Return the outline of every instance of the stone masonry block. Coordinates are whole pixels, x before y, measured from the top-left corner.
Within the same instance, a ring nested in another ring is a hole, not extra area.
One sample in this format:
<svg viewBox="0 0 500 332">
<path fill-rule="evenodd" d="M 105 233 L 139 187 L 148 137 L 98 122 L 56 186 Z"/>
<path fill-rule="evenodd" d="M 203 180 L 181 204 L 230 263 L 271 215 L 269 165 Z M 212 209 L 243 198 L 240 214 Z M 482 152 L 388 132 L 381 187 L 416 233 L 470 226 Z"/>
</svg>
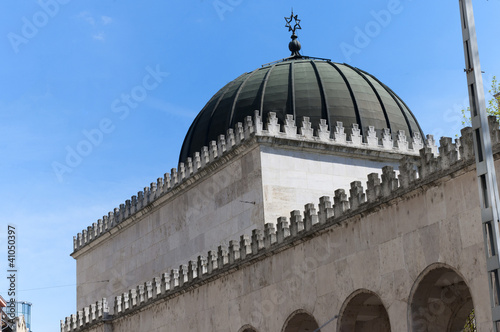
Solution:
<svg viewBox="0 0 500 332">
<path fill-rule="evenodd" d="M 252 252 L 253 254 L 257 254 L 260 250 L 264 248 L 264 244 L 262 231 L 258 229 L 253 229 L 252 232 L 251 244 Z"/>
<path fill-rule="evenodd" d="M 496 145 L 496 144 L 500 143 L 500 132 L 499 123 L 495 115 L 489 115 L 488 118 L 488 123 L 490 134 L 492 146 Z"/>
<path fill-rule="evenodd" d="M 344 189 L 336 189 L 334 193 L 334 214 L 336 218 L 341 217 L 344 213 L 344 212 L 348 210 L 349 206 L 347 196 Z"/>
<path fill-rule="evenodd" d="M 206 165 L 210 163 L 210 156 L 209 149 L 207 146 L 203 146 L 201 152 L 201 168 L 205 167 Z"/>
<path fill-rule="evenodd" d="M 368 173 L 367 189 L 366 191 L 367 201 L 371 203 L 377 200 L 381 193 L 381 189 L 379 175 L 376 173 L 370 173 L 369 175 Z"/>
<path fill-rule="evenodd" d="M 335 127 L 334 138 L 335 142 L 339 144 L 346 144 L 347 140 L 347 136 L 345 132 L 345 129 L 342 122 L 337 122 Z"/>
<path fill-rule="evenodd" d="M 399 172 L 398 178 L 400 183 L 401 187 L 406 188 L 408 188 L 410 184 L 411 183 L 416 180 L 416 163 L 414 158 L 409 156 L 406 156 L 400 159 Z"/>
<path fill-rule="evenodd" d="M 208 273 L 208 262 L 206 257 L 202 256 L 198 256 L 197 261 L 197 275 L 200 277 Z"/>
<path fill-rule="evenodd" d="M 146 281 L 144 285 L 146 294 L 146 301 L 152 300 L 154 296 L 153 289 L 153 285 L 152 281 Z"/>
<path fill-rule="evenodd" d="M 177 269 L 172 269 L 170 275 L 170 289 L 172 290 L 179 286 L 179 270 Z"/>
<path fill-rule="evenodd" d="M 439 154 L 438 163 L 438 167 L 441 169 L 447 169 L 454 163 L 458 160 L 458 153 L 456 149 L 456 145 L 453 142 L 452 138 L 446 137 L 442 137 L 440 140 Z"/>
<path fill-rule="evenodd" d="M 210 162 L 211 162 L 218 158 L 219 156 L 218 152 L 217 145 L 216 141 L 210 141 L 209 144 L 209 154 Z"/>
<path fill-rule="evenodd" d="M 119 314 L 120 313 L 122 312 L 122 297 L 123 296 L 119 295 L 115 297 L 115 307 L 114 312 Z"/>
<path fill-rule="evenodd" d="M 383 148 L 387 150 L 392 150 L 394 146 L 391 133 L 389 128 L 385 128 L 383 131 L 382 144 Z"/>
<path fill-rule="evenodd" d="M 324 224 L 328 218 L 333 217 L 334 213 L 330 199 L 331 198 L 327 196 L 324 196 L 320 197 L 320 202 L 318 208 L 318 216 L 319 222 L 320 224 Z"/>
<path fill-rule="evenodd" d="M 137 286 L 137 300 L 138 304 L 140 304 L 144 303 L 146 299 L 145 296 L 145 291 L 144 284 L 142 284 Z"/>
<path fill-rule="evenodd" d="M 186 168 L 185 163 L 181 162 L 178 167 L 178 177 L 179 183 L 186 179 Z"/>
<path fill-rule="evenodd" d="M 157 277 L 154 277 L 153 280 L 153 295 L 155 298 L 161 295 L 163 291 L 163 294 L 165 291 L 164 286 L 162 289 L 162 280 L 161 276 Z"/>
<path fill-rule="evenodd" d="M 210 274 L 214 271 L 218 269 L 218 261 L 217 252 L 215 252 L 211 250 L 212 251 L 209 251 L 207 256 L 208 262 L 208 271 L 207 269 L 208 274 Z"/>
<path fill-rule="evenodd" d="M 138 304 L 137 288 L 133 288 L 129 290 L 129 295 L 130 307 L 133 308 L 137 306 Z"/>
<path fill-rule="evenodd" d="M 351 136 L 350 136 L 352 144 L 355 146 L 361 146 L 362 144 L 362 138 L 361 131 L 358 124 L 353 124 L 351 130 Z"/>
<path fill-rule="evenodd" d="M 240 257 L 241 259 L 245 259 L 247 256 L 252 254 L 252 250 L 251 241 L 250 237 L 247 235 L 241 235 L 240 238 Z"/>
<path fill-rule="evenodd" d="M 306 231 L 309 231 L 314 226 L 319 223 L 319 221 L 314 204 L 310 203 L 305 205 L 304 210 L 305 208 L 304 215 L 304 226 Z"/>
<path fill-rule="evenodd" d="M 430 148 L 433 155 L 436 156 L 438 155 L 438 148 L 436 144 L 436 142 L 433 135 L 426 135 L 426 142 L 425 146 L 428 148 Z"/>
<path fill-rule="evenodd" d="M 126 311 L 130 309 L 130 303 L 129 294 L 130 293 L 127 292 L 123 293 L 123 311 Z M 91 316 L 92 318 L 92 315 Z"/>
<path fill-rule="evenodd" d="M 432 148 L 428 147 L 426 147 L 420 150 L 420 158 L 418 162 L 418 166 L 419 178 L 423 179 L 427 177 L 431 174 L 438 170 L 438 163 L 437 159 L 432 151 Z"/>
<path fill-rule="evenodd" d="M 287 217 L 281 217 L 277 219 L 277 242 L 281 244 L 284 240 L 290 236 L 290 231 L 289 224 L 286 218 Z"/>
<path fill-rule="evenodd" d="M 245 139 L 244 132 L 243 124 L 240 122 L 238 122 L 235 127 L 235 144 L 238 145 Z"/>
<path fill-rule="evenodd" d="M 290 228 L 291 236 L 296 236 L 296 235 L 304 230 L 304 223 L 303 223 L 301 211 L 297 210 L 293 210 L 295 211 L 291 211 L 290 224 Z"/>
<path fill-rule="evenodd" d="M 382 196 L 386 197 L 392 194 L 398 187 L 398 182 L 395 171 L 394 170 L 392 166 L 384 166 L 382 169 L 382 175 L 381 192 Z"/>
<path fill-rule="evenodd" d="M 179 287 L 181 287 L 186 283 L 188 282 L 188 266 L 184 264 L 183 264 L 179 266 Z"/>
<path fill-rule="evenodd" d="M 378 142 L 378 138 L 374 127 L 373 126 L 369 126 L 366 138 L 368 146 L 373 147 L 377 147 L 379 146 Z"/>
<path fill-rule="evenodd" d="M 365 194 L 362 186 L 360 181 L 352 181 L 350 185 L 350 191 L 349 189 L 350 195 L 349 199 L 350 209 L 352 210 L 356 210 L 359 206 L 365 202 Z"/>
<path fill-rule="evenodd" d="M 275 227 L 273 223 L 266 223 L 264 226 L 264 246 L 265 248 L 269 248 L 274 244 L 277 242 L 276 235 L 276 231 Z"/>
<path fill-rule="evenodd" d="M 419 152 L 424 146 L 423 140 L 420 133 L 416 132 L 413 134 L 413 138 L 412 147 L 414 152 Z"/>
<path fill-rule="evenodd" d="M 229 253 L 229 263 L 232 264 L 240 259 L 240 246 L 239 241 L 231 240 L 229 242 L 229 249 L 228 247 Z"/>
<path fill-rule="evenodd" d="M 320 119 L 319 127 L 318 132 L 318 137 L 321 141 L 328 142 L 330 141 L 330 132 L 328 129 L 328 125 L 326 120 L 324 119 Z"/>
<path fill-rule="evenodd" d="M 217 140 L 218 155 L 221 156 L 226 152 L 226 140 L 224 135 L 219 135 L 218 142 Z"/>
<path fill-rule="evenodd" d="M 313 137 L 313 132 L 312 125 L 310 121 L 309 117 L 303 117 L 302 126 L 300 129 L 300 134 L 304 136 L 307 139 L 312 139 Z"/>
<path fill-rule="evenodd" d="M 194 169 L 195 172 L 199 170 L 202 167 L 201 162 L 201 157 L 200 152 L 195 152 L 194 157 L 193 165 Z"/>
<path fill-rule="evenodd" d="M 236 144 L 236 141 L 234 131 L 231 127 L 227 132 L 227 140 L 226 142 L 227 150 L 231 150 Z"/>
<path fill-rule="evenodd" d="M 255 112 L 254 114 L 254 118 L 252 120 L 252 116 L 248 116 L 244 118 L 243 131 L 244 136 L 243 136 L 242 140 L 244 139 L 248 139 L 253 131 L 254 131 L 254 129 L 257 134 L 261 134 L 262 133 L 263 125 L 262 118 L 261 118 L 259 113 Z M 255 129 L 254 126 L 254 121 L 255 123 Z"/>
<path fill-rule="evenodd" d="M 198 277 L 198 266 L 197 261 L 190 260 L 188 264 L 188 281 L 190 282 L 194 280 Z"/>
<path fill-rule="evenodd" d="M 278 119 L 275 112 L 269 112 L 268 115 L 267 129 L 269 134 L 272 135 L 278 135 L 280 132 L 280 126 L 278 122 Z"/>
<path fill-rule="evenodd" d="M 290 138 L 296 138 L 297 134 L 297 127 L 296 127 L 294 118 L 292 114 L 287 114 L 286 116 L 284 128 L 286 136 Z"/>
<path fill-rule="evenodd" d="M 172 183 L 171 178 L 169 173 L 165 173 L 164 176 L 164 190 L 162 191 L 166 192 L 169 191 L 172 187 Z"/>
<path fill-rule="evenodd" d="M 219 247 L 218 245 L 217 256 L 217 263 L 219 268 L 221 268 L 229 263 L 229 256 L 227 247 L 224 245 L 220 245 Z"/>
<path fill-rule="evenodd" d="M 163 294 L 171 290 L 172 289 L 171 284 L 172 286 L 171 280 L 171 276 L 169 272 L 167 272 L 162 274 L 162 286 L 161 284 L 162 290 L 162 294 Z"/>
<path fill-rule="evenodd" d="M 397 140 L 397 146 L 399 150 L 400 151 L 404 152 L 408 151 L 408 143 L 406 135 L 404 130 L 400 130 L 398 131 Z"/>
</svg>

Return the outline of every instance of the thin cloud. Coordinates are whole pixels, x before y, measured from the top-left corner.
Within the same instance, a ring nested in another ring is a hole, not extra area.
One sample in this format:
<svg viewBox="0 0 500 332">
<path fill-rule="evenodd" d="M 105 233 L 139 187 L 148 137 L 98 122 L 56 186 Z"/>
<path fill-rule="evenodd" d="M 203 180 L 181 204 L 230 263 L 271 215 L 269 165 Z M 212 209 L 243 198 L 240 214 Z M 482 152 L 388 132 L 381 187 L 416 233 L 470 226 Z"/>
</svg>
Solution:
<svg viewBox="0 0 500 332">
<path fill-rule="evenodd" d="M 151 109 L 160 111 L 169 114 L 176 116 L 190 118 L 194 118 L 198 113 L 193 111 L 193 110 L 178 106 L 171 103 L 166 102 L 160 99 L 153 97 L 148 97 L 146 101 L 145 100 L 145 105 L 149 106 Z"/>
<path fill-rule="evenodd" d="M 102 29 L 103 26 L 109 25 L 113 22 L 113 18 L 109 16 L 103 15 L 95 17 L 88 11 L 81 11 L 77 17 L 92 26 L 93 33 L 91 35 L 93 39 L 102 42 L 106 40 L 104 31 L 97 31 L 98 29 Z"/>
<path fill-rule="evenodd" d="M 111 17 L 107 16 L 103 16 L 105 15 L 101 16 L 101 20 L 103 25 L 107 25 L 112 23 L 113 21 L 113 19 Z"/>
<path fill-rule="evenodd" d="M 94 39 L 97 40 L 101 41 L 105 41 L 105 36 L 103 32 L 100 32 L 94 35 L 93 36 Z"/>
<path fill-rule="evenodd" d="M 78 16 L 80 18 L 84 20 L 91 25 L 95 25 L 95 20 L 90 13 L 91 12 L 86 11 L 82 11 Z"/>
</svg>

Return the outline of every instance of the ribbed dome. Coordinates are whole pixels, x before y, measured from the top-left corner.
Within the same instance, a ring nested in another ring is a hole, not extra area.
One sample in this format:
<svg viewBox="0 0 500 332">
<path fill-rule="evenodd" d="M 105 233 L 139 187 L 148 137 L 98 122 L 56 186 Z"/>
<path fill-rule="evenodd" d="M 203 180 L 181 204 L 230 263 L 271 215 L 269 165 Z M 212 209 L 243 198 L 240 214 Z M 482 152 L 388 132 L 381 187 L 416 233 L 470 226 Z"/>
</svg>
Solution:
<svg viewBox="0 0 500 332">
<path fill-rule="evenodd" d="M 321 60 L 299 58 L 268 65 L 240 76 L 225 86 L 214 95 L 194 120 L 185 138 L 178 161 L 183 162 L 219 136 L 224 134 L 238 122 L 242 122 L 246 116 L 252 116 L 255 110 L 260 110 L 263 120 L 266 121 L 269 112 L 275 112 L 282 125 L 287 114 L 293 114 L 298 124 L 304 116 L 309 117 L 313 127 L 317 129 L 320 119 L 326 119 L 332 131 L 337 121 L 341 121 L 346 128 L 351 128 L 353 124 L 358 124 L 362 134 L 366 133 L 369 126 L 374 126 L 379 135 L 384 128 L 389 128 L 394 136 L 401 129 L 411 136 L 416 132 L 423 134 L 414 116 L 402 100 L 390 89 L 373 76 L 361 70 L 348 65 Z"/>
</svg>

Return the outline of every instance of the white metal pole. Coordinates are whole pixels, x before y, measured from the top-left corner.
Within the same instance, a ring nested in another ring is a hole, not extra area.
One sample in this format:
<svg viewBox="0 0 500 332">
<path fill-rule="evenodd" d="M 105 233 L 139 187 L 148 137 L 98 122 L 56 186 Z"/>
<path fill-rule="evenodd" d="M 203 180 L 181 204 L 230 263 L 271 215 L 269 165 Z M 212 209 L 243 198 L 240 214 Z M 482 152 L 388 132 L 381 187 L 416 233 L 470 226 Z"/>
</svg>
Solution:
<svg viewBox="0 0 500 332">
<path fill-rule="evenodd" d="M 499 230 L 500 202 L 492 151 L 492 147 L 487 117 L 483 85 L 472 5 L 472 0 L 459 0 L 466 69 L 470 106 L 477 176 L 480 196 L 481 214 L 489 284 L 493 323 L 495 332 L 499 332 L 500 314 L 500 282 L 499 278 L 500 274 L 499 247 L 500 239 Z"/>
</svg>

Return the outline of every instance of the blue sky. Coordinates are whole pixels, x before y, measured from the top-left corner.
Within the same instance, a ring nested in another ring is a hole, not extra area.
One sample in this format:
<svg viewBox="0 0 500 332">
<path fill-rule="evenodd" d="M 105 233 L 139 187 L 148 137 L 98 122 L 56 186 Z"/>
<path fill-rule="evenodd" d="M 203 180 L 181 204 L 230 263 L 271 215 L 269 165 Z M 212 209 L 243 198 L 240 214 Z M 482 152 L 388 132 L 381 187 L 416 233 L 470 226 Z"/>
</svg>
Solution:
<svg viewBox="0 0 500 332">
<path fill-rule="evenodd" d="M 35 332 L 56 331 L 59 327 L 59 320 L 76 311 L 76 263 L 70 256 L 73 236 L 176 166 L 182 141 L 192 120 L 214 93 L 229 81 L 262 65 L 288 56 L 289 32 L 284 27 L 284 16 L 289 15 L 291 6 L 301 19 L 302 30 L 298 31 L 302 54 L 346 62 L 373 74 L 395 91 L 411 108 L 426 134 L 453 136 L 461 129 L 460 110 L 468 104 L 458 1 L 364 0 L 348 1 L 176 0 L 167 1 L 91 0 L 47 0 L 39 1 L 4 1 L 0 6 L 0 154 L 1 205 L 0 246 L 5 253 L 6 230 L 9 223 L 16 225 L 18 234 L 19 299 L 33 302 L 33 328 Z M 500 76 L 498 32 L 500 28 L 500 0 L 474 0 L 474 6 L 482 67 L 486 88 L 494 75 Z M 6 299 L 7 284 L 5 278 L 0 278 L 0 292 Z M 0 269 L 6 271 L 7 253 L 0 255 Z M 127 101 L 125 96 L 135 92 L 139 101 Z M 368 31 L 369 35 L 363 39 L 358 31 Z"/>
</svg>

